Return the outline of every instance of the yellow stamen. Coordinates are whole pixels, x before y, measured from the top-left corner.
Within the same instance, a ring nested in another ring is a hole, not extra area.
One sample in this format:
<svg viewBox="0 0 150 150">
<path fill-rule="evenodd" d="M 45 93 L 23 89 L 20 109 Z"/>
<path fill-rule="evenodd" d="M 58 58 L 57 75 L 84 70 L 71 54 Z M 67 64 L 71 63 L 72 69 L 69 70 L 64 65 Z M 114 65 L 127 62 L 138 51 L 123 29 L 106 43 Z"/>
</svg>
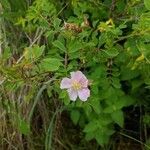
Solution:
<svg viewBox="0 0 150 150">
<path fill-rule="evenodd" d="M 78 82 L 74 81 L 72 84 L 72 86 L 74 90 L 78 90 L 81 89 L 81 84 Z"/>
</svg>

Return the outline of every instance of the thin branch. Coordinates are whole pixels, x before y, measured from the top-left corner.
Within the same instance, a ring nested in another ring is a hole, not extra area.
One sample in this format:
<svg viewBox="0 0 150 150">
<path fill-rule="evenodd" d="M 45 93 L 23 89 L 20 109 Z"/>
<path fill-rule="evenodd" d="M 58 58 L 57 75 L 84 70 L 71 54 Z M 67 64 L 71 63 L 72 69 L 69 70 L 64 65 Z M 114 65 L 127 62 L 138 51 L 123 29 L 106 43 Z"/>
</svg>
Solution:
<svg viewBox="0 0 150 150">
<path fill-rule="evenodd" d="M 150 146 L 147 145 L 141 141 L 139 141 L 139 140 L 128 135 L 123 133 L 119 132 L 119 134 L 130 139 L 135 141 L 139 143 L 144 146 L 150 150 Z"/>
</svg>

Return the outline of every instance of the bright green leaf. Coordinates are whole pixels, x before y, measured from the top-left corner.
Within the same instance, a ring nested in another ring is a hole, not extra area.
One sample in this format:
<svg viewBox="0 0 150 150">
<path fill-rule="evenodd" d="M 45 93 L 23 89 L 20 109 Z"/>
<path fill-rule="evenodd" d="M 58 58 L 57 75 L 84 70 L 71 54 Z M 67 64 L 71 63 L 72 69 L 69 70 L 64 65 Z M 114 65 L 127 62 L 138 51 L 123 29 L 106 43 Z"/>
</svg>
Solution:
<svg viewBox="0 0 150 150">
<path fill-rule="evenodd" d="M 28 135 L 30 133 L 30 129 L 29 124 L 25 121 L 21 119 L 18 119 L 18 125 L 19 131 L 23 134 Z"/>
<path fill-rule="evenodd" d="M 62 42 L 58 40 L 57 40 L 53 42 L 53 45 L 58 48 L 64 52 L 66 52 L 66 48 Z"/>
<path fill-rule="evenodd" d="M 119 53 L 117 49 L 113 48 L 109 49 L 108 49 L 104 51 L 108 56 L 112 57 L 116 57 Z"/>
<path fill-rule="evenodd" d="M 54 71 L 58 70 L 61 65 L 61 63 L 59 59 L 53 58 L 46 58 L 44 59 L 43 59 L 39 65 L 39 68 L 43 71 Z"/>
<path fill-rule="evenodd" d="M 83 48 L 83 46 L 80 42 L 72 40 L 71 42 L 70 40 L 68 47 L 68 51 L 69 53 L 73 53 L 77 51 L 82 48 Z"/>
<path fill-rule="evenodd" d="M 57 30 L 59 28 L 61 21 L 59 18 L 55 18 L 53 24 L 55 29 Z"/>
<path fill-rule="evenodd" d="M 38 47 L 40 46 L 37 45 L 35 45 L 32 47 L 25 48 L 25 50 L 24 55 L 25 59 L 32 61 L 37 59 L 43 54 L 45 47 L 45 46 Z"/>
<path fill-rule="evenodd" d="M 144 0 L 144 4 L 147 9 L 150 10 L 150 0 Z"/>
</svg>

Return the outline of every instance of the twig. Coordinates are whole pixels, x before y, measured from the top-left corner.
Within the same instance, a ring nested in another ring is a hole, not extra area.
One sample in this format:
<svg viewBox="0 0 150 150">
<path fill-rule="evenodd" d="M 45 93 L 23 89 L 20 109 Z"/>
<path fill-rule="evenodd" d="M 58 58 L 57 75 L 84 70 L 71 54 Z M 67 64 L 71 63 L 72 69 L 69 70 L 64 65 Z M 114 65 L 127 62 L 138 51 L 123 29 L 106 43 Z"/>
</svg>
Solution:
<svg viewBox="0 0 150 150">
<path fill-rule="evenodd" d="M 68 62 L 68 57 L 66 52 L 65 54 L 65 68 L 67 68 Z"/>
<path fill-rule="evenodd" d="M 69 5 L 69 1 L 57 14 L 56 16 L 59 16 L 57 15 L 61 14 L 61 12 Z"/>
<path fill-rule="evenodd" d="M 111 6 L 110 9 L 110 16 L 109 14 L 110 18 L 113 17 L 113 12 L 115 8 L 116 0 L 112 0 Z"/>
<path fill-rule="evenodd" d="M 30 47 L 32 47 L 41 37 L 44 31 L 42 29 L 40 32 L 38 28 L 35 34 L 33 41 L 27 33 L 25 33 L 30 42 L 29 48 Z M 16 64 L 20 63 L 20 61 L 24 58 L 24 54 L 17 60 Z"/>
<path fill-rule="evenodd" d="M 126 134 L 119 132 L 119 134 L 123 136 L 133 140 L 141 144 L 142 145 L 143 145 L 150 150 L 150 146 L 147 145 L 141 141 L 139 141 L 139 140 L 132 137 Z"/>
</svg>

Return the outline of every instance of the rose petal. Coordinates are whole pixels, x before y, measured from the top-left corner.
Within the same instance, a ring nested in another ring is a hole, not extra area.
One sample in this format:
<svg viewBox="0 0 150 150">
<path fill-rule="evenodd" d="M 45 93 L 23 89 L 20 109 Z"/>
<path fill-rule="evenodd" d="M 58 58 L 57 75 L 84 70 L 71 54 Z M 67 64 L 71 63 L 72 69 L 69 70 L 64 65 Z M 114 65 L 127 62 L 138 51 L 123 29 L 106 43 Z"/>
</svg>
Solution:
<svg viewBox="0 0 150 150">
<path fill-rule="evenodd" d="M 73 72 L 69 73 L 71 74 L 71 79 L 73 80 L 80 81 L 82 79 L 83 80 L 87 80 L 86 76 L 80 71 L 75 71 L 77 72 Z"/>
<path fill-rule="evenodd" d="M 86 88 L 79 90 L 78 93 L 80 100 L 84 101 L 88 100 L 87 99 L 90 95 L 90 90 L 87 88 Z"/>
<path fill-rule="evenodd" d="M 87 88 L 88 86 L 88 80 L 84 78 L 81 78 L 80 81 L 79 81 L 83 88 Z"/>
<path fill-rule="evenodd" d="M 67 89 L 71 87 L 71 79 L 67 78 L 63 78 L 61 82 L 60 87 L 62 89 Z"/>
<path fill-rule="evenodd" d="M 78 95 L 77 91 L 74 90 L 70 88 L 70 89 L 67 90 L 68 94 L 69 94 L 70 100 L 75 101 L 76 100 Z"/>
</svg>

